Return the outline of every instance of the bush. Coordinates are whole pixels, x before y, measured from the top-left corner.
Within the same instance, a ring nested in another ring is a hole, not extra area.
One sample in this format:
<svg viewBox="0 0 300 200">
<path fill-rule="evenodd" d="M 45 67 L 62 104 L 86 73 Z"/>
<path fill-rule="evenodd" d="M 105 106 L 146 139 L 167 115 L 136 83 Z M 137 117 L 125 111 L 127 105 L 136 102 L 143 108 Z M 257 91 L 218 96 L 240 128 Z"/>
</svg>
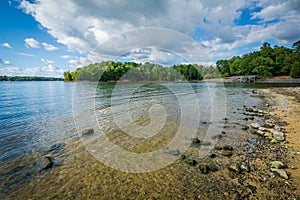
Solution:
<svg viewBox="0 0 300 200">
<path fill-rule="evenodd" d="M 297 60 L 297 62 L 293 63 L 290 73 L 291 78 L 299 78 L 300 76 L 300 64 Z"/>
</svg>

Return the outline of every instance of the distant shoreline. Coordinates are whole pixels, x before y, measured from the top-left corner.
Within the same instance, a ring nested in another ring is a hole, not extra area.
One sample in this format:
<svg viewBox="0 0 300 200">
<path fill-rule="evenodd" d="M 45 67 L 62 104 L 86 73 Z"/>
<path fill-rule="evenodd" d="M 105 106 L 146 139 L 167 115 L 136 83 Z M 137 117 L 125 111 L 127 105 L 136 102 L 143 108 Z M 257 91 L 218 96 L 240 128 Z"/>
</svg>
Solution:
<svg viewBox="0 0 300 200">
<path fill-rule="evenodd" d="M 32 76 L 0 76 L 0 81 L 4 82 L 4 81 L 8 82 L 13 81 L 64 81 L 64 79 L 63 78 L 49 77 Z"/>
</svg>

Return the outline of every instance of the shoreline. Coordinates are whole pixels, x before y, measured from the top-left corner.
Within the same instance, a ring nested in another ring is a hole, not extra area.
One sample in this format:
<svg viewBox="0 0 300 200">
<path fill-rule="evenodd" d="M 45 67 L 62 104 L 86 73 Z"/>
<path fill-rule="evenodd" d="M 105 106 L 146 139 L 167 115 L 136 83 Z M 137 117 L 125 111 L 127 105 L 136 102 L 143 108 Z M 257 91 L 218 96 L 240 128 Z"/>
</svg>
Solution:
<svg viewBox="0 0 300 200">
<path fill-rule="evenodd" d="M 289 152 L 287 156 L 288 164 L 287 171 L 290 175 L 291 179 L 295 184 L 299 192 L 300 190 L 300 126 L 299 122 L 300 116 L 300 87 L 295 88 L 278 88 L 266 89 L 262 91 L 270 97 L 266 97 L 268 102 L 275 104 L 272 108 L 277 116 L 285 122 L 287 123 L 286 130 L 286 141 L 289 148 Z"/>
</svg>

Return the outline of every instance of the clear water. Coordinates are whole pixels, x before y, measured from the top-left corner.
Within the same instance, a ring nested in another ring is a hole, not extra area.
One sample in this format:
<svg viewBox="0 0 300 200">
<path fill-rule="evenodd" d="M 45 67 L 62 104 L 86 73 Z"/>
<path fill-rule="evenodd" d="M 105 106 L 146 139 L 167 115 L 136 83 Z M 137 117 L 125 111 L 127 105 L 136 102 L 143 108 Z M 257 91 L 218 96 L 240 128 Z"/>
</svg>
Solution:
<svg viewBox="0 0 300 200">
<path fill-rule="evenodd" d="M 64 180 L 87 171 L 94 172 L 93 168 L 71 169 L 78 159 L 82 159 L 81 163 L 86 161 L 82 154 L 83 146 L 79 138 L 78 131 L 85 127 L 76 127 L 76 118 L 74 121 L 74 91 L 79 88 L 83 90 L 90 90 L 94 84 L 87 83 L 42 82 L 0 82 L 0 172 L 1 176 L 0 183 L 2 195 L 22 194 L 26 196 L 45 197 L 41 194 L 48 196 L 62 194 L 62 198 L 72 189 L 62 191 L 56 189 L 62 186 L 56 181 L 49 181 L 43 185 L 40 178 L 51 177 L 57 172 L 61 180 Z M 236 135 L 240 134 L 241 141 L 245 136 L 240 128 L 248 123 L 243 120 L 242 110 L 243 105 L 252 106 L 259 106 L 261 99 L 256 95 L 252 95 L 253 85 L 226 84 L 225 86 L 219 83 L 160 83 L 144 84 L 128 96 L 128 88 L 137 87 L 136 83 L 125 83 L 120 86 L 117 93 L 113 93 L 115 83 L 100 83 L 94 95 L 95 105 L 81 105 L 88 109 L 81 109 L 87 112 L 95 106 L 96 113 L 102 130 L 117 144 L 128 150 L 135 152 L 150 152 L 167 144 L 169 140 L 164 137 L 177 130 L 181 112 L 178 102 L 180 97 L 187 97 L 195 92 L 201 115 L 199 121 L 198 136 L 202 137 L 202 133 L 208 130 L 209 122 L 216 123 L 218 127 L 225 127 L 227 134 L 224 141 L 238 140 Z M 126 112 L 130 112 L 133 121 L 142 126 L 149 124 L 149 110 L 152 104 L 158 104 L 164 106 L 167 114 L 166 121 L 168 125 L 164 126 L 160 135 L 152 141 L 140 139 L 130 139 L 119 132 L 118 126 L 111 117 L 111 97 L 114 97 L 114 106 L 118 107 L 117 112 L 118 116 L 122 116 Z M 57 143 L 65 143 L 66 147 L 57 156 L 65 163 L 43 173 L 31 173 L 33 162 L 41 155 L 44 150 Z M 211 98 L 219 99 L 224 86 L 227 98 L 221 100 L 224 111 L 226 110 L 225 117 L 229 119 L 230 124 L 225 124 L 220 118 L 216 121 L 212 120 L 213 111 Z M 120 185 L 109 182 L 105 184 L 112 190 L 122 189 Z M 66 182 L 61 181 L 61 184 L 68 188 L 75 187 L 78 181 L 66 186 Z M 128 110 L 123 109 L 124 102 L 129 102 Z M 155 172 L 152 178 L 150 173 L 146 175 L 151 180 L 156 176 Z M 176 171 L 174 175 L 179 176 L 184 172 Z M 186 108 L 193 108 L 192 101 L 186 103 L 192 103 Z M 106 197 L 113 196 L 117 194 L 106 194 Z M 144 189 L 150 187 L 145 182 Z M 87 99 L 91 96 L 82 96 L 83 99 Z M 192 87 L 193 91 L 187 90 L 187 87 Z M 91 125 L 86 121 L 87 129 Z M 162 169 L 158 173 L 166 174 Z M 119 177 L 123 176 L 114 171 Z M 190 170 L 183 173 L 192 173 Z M 166 139 L 165 143 L 159 141 Z M 176 88 L 171 92 L 170 88 Z M 27 189 L 30 184 L 31 190 Z M 258 85 L 264 87 L 269 85 Z M 191 149 L 190 154 L 195 150 Z M 69 161 L 76 158 L 76 161 Z M 41 188 L 36 186 L 40 184 Z"/>
</svg>

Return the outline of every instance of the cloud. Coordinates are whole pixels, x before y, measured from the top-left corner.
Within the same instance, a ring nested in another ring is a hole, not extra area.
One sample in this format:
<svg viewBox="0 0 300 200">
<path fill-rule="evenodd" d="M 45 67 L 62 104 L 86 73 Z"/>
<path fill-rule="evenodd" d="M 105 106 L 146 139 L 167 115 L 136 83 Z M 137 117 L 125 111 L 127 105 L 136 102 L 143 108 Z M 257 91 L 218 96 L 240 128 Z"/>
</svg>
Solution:
<svg viewBox="0 0 300 200">
<path fill-rule="evenodd" d="M 23 41 L 25 41 L 25 45 L 28 49 L 30 47 L 33 48 L 40 48 L 40 43 L 34 39 L 32 38 L 27 38 Z"/>
<path fill-rule="evenodd" d="M 0 75 L 13 76 L 36 76 L 55 77 L 62 77 L 64 71 L 51 64 L 46 65 L 41 67 L 27 68 L 23 68 L 25 69 L 15 66 L 11 66 L 3 68 L 0 68 Z"/>
<path fill-rule="evenodd" d="M 11 65 L 11 62 L 7 60 L 3 59 L 0 58 L 0 65 Z"/>
<path fill-rule="evenodd" d="M 50 64 L 54 64 L 55 62 L 51 60 L 49 60 L 42 58 L 41 61 L 45 64 L 49 65 Z"/>
<path fill-rule="evenodd" d="M 45 50 L 49 51 L 53 51 L 58 50 L 58 48 L 52 45 L 46 43 L 42 43 L 42 47 L 43 46 Z"/>
<path fill-rule="evenodd" d="M 6 43 L 1 44 L 1 46 L 9 48 L 12 48 L 10 44 L 6 42 Z"/>
<path fill-rule="evenodd" d="M 36 55 L 20 52 L 22 53 L 18 53 L 18 54 L 23 56 L 34 57 Z"/>
<path fill-rule="evenodd" d="M 172 0 L 158 0 L 148 1 L 132 0 L 88 1 L 57 0 L 57 1 L 40 0 L 34 2 L 22 0 L 19 7 L 26 13 L 32 15 L 39 24 L 47 30 L 50 35 L 57 39 L 57 42 L 67 46 L 69 50 L 74 50 L 80 53 L 88 53 L 100 44 L 104 43 L 116 34 L 129 31 L 136 28 L 149 27 L 162 27 L 176 30 L 191 37 L 197 36 L 197 40 L 204 46 L 212 57 L 215 58 L 219 55 L 226 54 L 226 51 L 236 52 L 244 46 L 257 42 L 263 42 L 267 40 L 273 40 L 279 43 L 287 44 L 299 39 L 300 25 L 299 0 L 258 0 L 254 1 L 242 0 L 232 0 L 225 3 L 221 0 L 184 0 L 180 1 Z M 249 23 L 245 25 L 237 25 L 236 21 L 242 20 L 244 9 L 248 9 L 250 13 L 250 17 L 248 21 L 256 19 L 256 23 Z M 139 45 L 143 40 L 156 43 L 156 37 L 151 37 L 152 41 L 145 36 L 145 37 L 136 41 Z M 64 58 L 74 61 L 70 61 L 73 65 L 78 58 Z M 61 9 L 62 4 L 69 9 L 65 10 Z M 138 56 L 137 53 L 133 53 L 127 56 Z M 114 49 L 116 53 L 120 53 L 120 49 Z M 150 59 L 160 56 L 149 56 L 147 57 Z M 103 60 L 107 58 L 108 54 L 104 54 Z M 152 33 L 158 36 L 161 32 Z M 172 40 L 176 41 L 176 38 L 169 38 Z M 132 51 L 137 47 L 133 45 Z M 91 56 L 85 60 L 91 60 Z"/>
<path fill-rule="evenodd" d="M 27 38 L 23 41 L 25 41 L 25 45 L 28 49 L 29 47 L 34 48 L 39 48 L 43 47 L 45 50 L 49 51 L 53 51 L 58 49 L 58 48 L 50 44 L 44 43 L 46 42 L 41 43 L 36 40 L 33 38 Z"/>
</svg>

